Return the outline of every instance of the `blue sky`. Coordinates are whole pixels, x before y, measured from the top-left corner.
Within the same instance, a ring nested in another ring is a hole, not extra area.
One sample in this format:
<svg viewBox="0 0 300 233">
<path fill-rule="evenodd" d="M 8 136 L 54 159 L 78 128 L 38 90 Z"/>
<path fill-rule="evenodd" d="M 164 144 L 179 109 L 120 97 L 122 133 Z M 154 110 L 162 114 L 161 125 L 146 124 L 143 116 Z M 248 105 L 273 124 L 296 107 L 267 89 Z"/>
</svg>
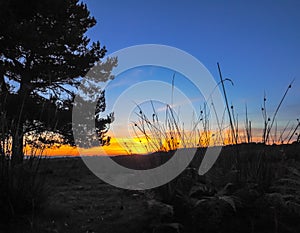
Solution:
<svg viewBox="0 0 300 233">
<path fill-rule="evenodd" d="M 144 44 L 162 44 L 172 46 L 185 51 L 194 56 L 207 67 L 217 81 L 219 80 L 216 63 L 220 62 L 223 76 L 233 80 L 234 87 L 227 83 L 227 88 L 230 100 L 236 107 L 240 115 L 244 115 L 244 106 L 247 101 L 251 119 L 262 122 L 260 108 L 265 90 L 267 94 L 267 102 L 270 113 L 275 109 L 290 81 L 295 78 L 295 82 L 286 99 L 278 119 L 284 121 L 289 120 L 293 121 L 300 116 L 300 13 L 300 1 L 294 1 L 166 1 L 106 0 L 102 1 L 90 0 L 84 0 L 90 11 L 97 21 L 97 25 L 88 32 L 88 36 L 93 40 L 98 40 L 107 47 L 109 54 L 129 46 Z M 119 85 L 106 91 L 107 97 L 117 95 L 120 85 L 121 79 L 117 78 L 112 86 Z M 141 79 L 151 78 L 149 73 L 141 77 Z M 130 83 L 123 80 L 123 89 Z"/>
</svg>

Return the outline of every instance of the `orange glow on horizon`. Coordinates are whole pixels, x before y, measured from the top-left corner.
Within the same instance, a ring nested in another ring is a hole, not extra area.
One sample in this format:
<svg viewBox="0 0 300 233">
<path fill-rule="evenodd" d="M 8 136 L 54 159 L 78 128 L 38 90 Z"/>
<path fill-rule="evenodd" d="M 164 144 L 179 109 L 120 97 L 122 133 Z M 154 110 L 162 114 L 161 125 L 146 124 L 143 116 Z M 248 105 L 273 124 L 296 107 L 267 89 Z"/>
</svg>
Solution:
<svg viewBox="0 0 300 233">
<path fill-rule="evenodd" d="M 62 145 L 58 147 L 46 148 L 43 150 L 33 150 L 28 146 L 25 147 L 25 154 L 29 155 L 33 155 L 35 153 L 36 155 L 53 156 L 81 156 L 79 155 L 87 156 L 110 155 L 108 156 L 125 155 L 129 153 L 121 144 L 122 141 L 128 141 L 128 139 L 122 139 L 112 138 L 109 146 L 100 147 L 84 148 L 73 147 L 68 145 Z M 137 147 L 137 145 L 134 146 Z M 133 152 L 136 153 L 136 151 Z"/>
<path fill-rule="evenodd" d="M 39 150 L 34 151 L 28 146 L 25 147 L 25 154 L 30 155 L 36 152 L 36 155 L 53 156 L 78 156 L 82 155 L 87 156 L 99 156 L 103 155 L 114 156 L 118 155 L 139 154 L 145 154 L 153 152 L 159 150 L 168 150 L 167 142 L 163 140 L 164 142 L 160 148 L 153 146 L 153 145 L 158 142 L 153 139 L 149 139 L 147 140 L 145 136 L 137 136 L 139 137 L 127 138 L 116 138 L 112 137 L 109 146 L 87 148 L 89 149 L 73 147 L 66 145 L 62 145 L 58 147 L 46 148 L 43 151 Z M 210 146 L 217 145 L 228 145 L 233 144 L 232 141 L 229 130 L 224 130 L 222 133 L 222 139 L 221 141 L 220 136 L 216 136 L 213 132 L 207 132 L 207 135 L 202 134 L 200 138 L 200 146 L 207 146 L 207 141 Z M 252 137 L 252 142 L 258 143 L 262 141 L 261 139 L 260 132 L 257 128 L 255 133 Z M 242 143 L 246 140 L 243 130 L 239 134 L 239 139 L 238 143 Z M 183 148 L 182 142 L 177 140 L 178 144 L 178 148 Z M 190 143 L 191 139 L 185 138 L 185 143 Z M 196 143 L 192 143 L 191 145 Z"/>
</svg>

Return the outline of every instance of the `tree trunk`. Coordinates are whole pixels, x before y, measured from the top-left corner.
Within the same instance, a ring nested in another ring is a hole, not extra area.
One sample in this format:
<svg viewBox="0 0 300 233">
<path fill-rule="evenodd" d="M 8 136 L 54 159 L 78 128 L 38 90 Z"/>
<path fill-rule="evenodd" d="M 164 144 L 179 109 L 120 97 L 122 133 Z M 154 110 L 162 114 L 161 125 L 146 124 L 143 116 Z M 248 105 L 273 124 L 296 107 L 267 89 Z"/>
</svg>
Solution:
<svg viewBox="0 0 300 233">
<path fill-rule="evenodd" d="M 17 164 L 22 163 L 24 155 L 23 150 L 23 141 L 24 137 L 23 126 L 24 122 L 23 109 L 25 108 L 27 95 L 26 91 L 23 84 L 21 83 L 19 92 L 18 93 L 17 105 L 16 107 L 18 108 L 16 112 L 15 119 L 14 117 L 13 123 L 12 148 L 12 157 L 11 157 L 13 165 Z"/>
<path fill-rule="evenodd" d="M 24 135 L 23 126 L 25 122 L 24 115 L 24 111 L 22 111 L 26 108 L 26 104 L 28 96 L 30 92 L 29 88 L 28 90 L 29 85 L 24 84 L 24 82 L 20 82 L 20 88 L 18 92 L 17 109 L 13 125 L 12 146 L 12 157 L 11 157 L 13 166 L 15 164 L 23 163 L 22 162 L 24 157 L 23 146 Z"/>
<path fill-rule="evenodd" d="M 8 89 L 7 90 L 7 86 L 4 79 L 4 73 L 2 69 L 0 67 L 0 84 L 1 94 L 7 93 Z"/>
<path fill-rule="evenodd" d="M 23 144 L 24 134 L 22 128 L 23 128 L 22 125 L 19 125 L 15 131 L 12 138 L 12 164 L 18 164 L 22 163 L 24 155 L 23 148 Z"/>
</svg>

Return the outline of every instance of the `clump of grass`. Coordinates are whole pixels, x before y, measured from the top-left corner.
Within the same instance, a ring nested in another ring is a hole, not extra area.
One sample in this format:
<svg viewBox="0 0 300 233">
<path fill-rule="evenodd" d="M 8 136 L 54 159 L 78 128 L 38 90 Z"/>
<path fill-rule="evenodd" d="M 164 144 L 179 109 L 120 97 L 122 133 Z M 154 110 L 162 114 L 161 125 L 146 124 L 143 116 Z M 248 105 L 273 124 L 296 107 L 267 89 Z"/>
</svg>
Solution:
<svg viewBox="0 0 300 233">
<path fill-rule="evenodd" d="M 162 121 L 160 119 L 152 101 L 151 100 L 152 110 L 152 117 L 147 116 L 143 111 L 142 107 L 137 104 L 138 112 L 136 112 L 137 120 L 132 122 L 132 128 L 134 135 L 141 144 L 144 138 L 145 141 L 146 139 L 148 152 L 173 151 L 179 148 L 185 148 L 206 147 L 210 145 L 212 141 L 213 134 L 210 127 L 209 116 L 206 105 L 200 110 L 200 116 L 192 120 L 192 125 L 190 130 L 185 129 L 185 125 L 176 114 L 174 110 L 170 105 L 166 104 L 165 109 L 165 117 Z"/>
<path fill-rule="evenodd" d="M 252 132 L 252 122 L 248 117 L 248 110 L 246 105 L 246 115 L 244 132 L 239 129 L 239 121 L 238 114 L 233 104 L 229 105 L 227 93 L 224 82 L 229 81 L 233 84 L 232 80 L 227 78 L 223 79 L 219 63 L 217 62 L 220 80 L 217 86 L 221 85 L 226 104 L 223 116 L 221 118 L 217 115 L 213 100 L 211 102 L 211 108 L 208 108 L 208 102 L 204 103 L 203 108 L 200 108 L 200 114 L 195 118 L 193 114 L 192 125 L 191 130 L 186 130 L 184 122 L 181 122 L 179 116 L 176 115 L 172 105 L 166 104 L 165 109 L 165 119 L 160 121 L 156 108 L 151 100 L 152 116 L 147 116 L 144 112 L 141 106 L 137 105 L 138 111 L 136 113 L 138 120 L 132 122 L 132 130 L 136 138 L 149 153 L 156 151 L 172 151 L 179 148 L 200 147 L 207 147 L 213 145 L 217 145 L 247 143 L 252 143 L 254 136 Z M 289 143 L 294 136 L 297 135 L 297 142 L 300 138 L 297 132 L 299 125 L 299 120 L 296 127 L 290 131 L 288 136 L 284 139 L 284 134 L 287 128 L 278 136 L 277 117 L 278 113 L 289 90 L 292 86 L 293 80 L 287 88 L 275 110 L 272 117 L 268 116 L 266 103 L 267 99 L 266 94 L 264 96 L 263 105 L 261 109 L 264 122 L 262 137 L 263 144 L 269 144 L 272 139 L 273 143 L 280 141 Z M 218 128 L 212 131 L 210 119 L 211 114 L 211 109 L 215 112 Z M 136 149 L 136 145 L 125 143 L 125 146 L 128 150 L 127 154 L 132 154 L 132 150 Z M 172 82 L 172 103 L 173 101 L 174 76 Z M 226 127 L 225 116 L 226 111 L 229 123 Z M 275 125 L 275 131 L 273 135 L 272 134 Z"/>
<path fill-rule="evenodd" d="M 150 146 L 153 149 L 157 151 L 165 151 L 174 150 L 178 148 L 179 142 L 183 140 L 183 136 L 178 124 L 178 120 L 175 116 L 174 111 L 170 105 L 166 105 L 166 109 L 165 114 L 166 114 L 165 123 L 160 123 L 157 112 L 154 107 L 152 100 L 151 102 L 153 112 L 152 117 L 152 121 L 148 119 L 148 118 L 143 112 L 140 106 L 138 106 L 139 112 L 137 114 L 139 118 L 139 122 L 134 122 L 134 125 L 145 137 Z M 138 135 L 137 130 L 135 132 L 137 137 Z"/>
<path fill-rule="evenodd" d="M 25 217 L 28 221 L 32 224 L 36 211 L 42 209 L 47 199 L 45 180 L 40 176 L 38 174 L 39 163 L 41 158 L 34 158 L 26 159 L 23 163 L 18 165 L 12 166 L 10 158 L 1 156 L 1 163 L 0 168 L 1 172 L 0 181 L 0 210 L 1 220 L 7 221 L 8 220 Z"/>
</svg>

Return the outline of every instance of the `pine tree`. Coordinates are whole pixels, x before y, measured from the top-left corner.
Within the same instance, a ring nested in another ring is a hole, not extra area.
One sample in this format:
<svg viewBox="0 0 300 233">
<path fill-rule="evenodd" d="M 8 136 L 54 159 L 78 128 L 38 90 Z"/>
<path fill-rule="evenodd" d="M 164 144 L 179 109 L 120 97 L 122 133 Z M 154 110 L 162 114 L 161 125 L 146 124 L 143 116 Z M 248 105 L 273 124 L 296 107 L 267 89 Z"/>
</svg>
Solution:
<svg viewBox="0 0 300 233">
<path fill-rule="evenodd" d="M 1 114 L 5 117 L 6 131 L 1 133 L 12 137 L 12 160 L 16 162 L 22 161 L 24 155 L 23 150 L 24 133 L 30 131 L 52 130 L 62 134 L 65 138 L 71 140 L 70 126 L 64 129 L 64 125 L 70 125 L 73 92 L 68 90 L 67 86 L 77 87 L 81 78 L 106 54 L 106 48 L 100 46 L 99 41 L 93 42 L 85 35 L 88 29 L 92 28 L 96 23 L 95 18 L 91 17 L 86 5 L 76 0 L 29 0 L 25 1 L 13 0 L 0 0 L 0 78 Z M 108 119 L 102 120 L 103 125 L 112 121 Z M 116 64 L 116 60 L 110 60 L 112 68 Z M 60 102 L 62 96 L 69 96 Z M 110 69 L 106 72 L 110 75 Z M 106 101 L 103 96 L 102 101 Z M 106 127 L 102 125 L 101 129 Z"/>
</svg>

